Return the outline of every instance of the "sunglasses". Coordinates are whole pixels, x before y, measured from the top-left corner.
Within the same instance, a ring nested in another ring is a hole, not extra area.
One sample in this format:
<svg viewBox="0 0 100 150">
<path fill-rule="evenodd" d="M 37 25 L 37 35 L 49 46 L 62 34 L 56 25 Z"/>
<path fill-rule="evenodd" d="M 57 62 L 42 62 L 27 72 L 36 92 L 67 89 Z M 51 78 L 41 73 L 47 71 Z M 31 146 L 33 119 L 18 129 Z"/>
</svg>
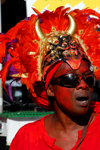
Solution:
<svg viewBox="0 0 100 150">
<path fill-rule="evenodd" d="M 85 74 L 81 76 L 81 75 L 73 73 L 68 73 L 70 74 L 67 74 L 54 78 L 51 79 L 51 83 L 56 84 L 63 87 L 75 88 L 76 87 L 80 84 L 81 80 L 83 79 L 87 85 L 91 88 L 93 88 L 93 87 L 95 84 L 95 78 L 94 74 L 90 73 L 91 74 Z"/>
</svg>

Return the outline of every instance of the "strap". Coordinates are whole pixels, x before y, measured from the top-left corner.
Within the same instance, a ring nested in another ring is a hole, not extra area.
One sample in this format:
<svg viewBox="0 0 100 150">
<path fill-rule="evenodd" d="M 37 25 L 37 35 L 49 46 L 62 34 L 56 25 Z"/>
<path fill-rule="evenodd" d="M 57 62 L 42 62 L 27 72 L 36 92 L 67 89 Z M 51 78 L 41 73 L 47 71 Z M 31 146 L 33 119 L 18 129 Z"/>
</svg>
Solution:
<svg viewBox="0 0 100 150">
<path fill-rule="evenodd" d="M 88 129 L 89 126 L 93 118 L 93 113 L 92 113 L 87 125 L 83 128 L 82 135 L 80 139 L 79 143 L 76 149 L 76 150 L 80 150 L 81 146 L 81 144 L 83 141 L 87 133 Z"/>
</svg>

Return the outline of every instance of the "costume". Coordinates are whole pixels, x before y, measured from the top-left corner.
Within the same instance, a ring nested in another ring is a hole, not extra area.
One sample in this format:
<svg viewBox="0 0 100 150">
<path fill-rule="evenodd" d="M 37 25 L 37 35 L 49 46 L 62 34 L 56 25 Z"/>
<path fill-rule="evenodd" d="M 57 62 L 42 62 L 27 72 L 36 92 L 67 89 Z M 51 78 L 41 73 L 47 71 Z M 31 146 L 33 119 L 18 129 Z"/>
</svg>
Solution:
<svg viewBox="0 0 100 150">
<path fill-rule="evenodd" d="M 0 74 L 2 78 L 2 84 L 5 89 L 4 84 L 7 76 L 9 76 L 16 80 L 20 79 L 22 83 L 26 85 L 27 89 L 29 89 L 33 100 L 35 103 L 44 108 L 50 109 L 54 106 L 49 102 L 48 96 L 47 98 L 46 91 L 48 86 L 53 76 L 59 67 L 63 62 L 67 63 L 74 71 L 80 68 L 81 62 L 83 58 L 87 60 L 89 65 L 90 74 L 95 73 L 96 80 L 100 79 L 100 55 L 98 55 L 100 52 L 100 32 L 97 30 L 100 25 L 100 14 L 95 11 L 91 9 L 84 9 L 82 10 L 76 9 L 69 12 L 69 8 L 65 8 L 62 6 L 51 12 L 47 10 L 42 14 L 35 9 L 33 9 L 38 15 L 33 15 L 20 22 L 14 27 L 8 31 L 5 35 L 0 35 L 0 43 L 1 41 L 0 47 L 3 51 L 0 51 L 0 60 L 3 64 L 3 68 Z M 44 149 L 61 149 L 53 145 L 54 139 L 52 140 L 45 132 L 42 134 L 43 130 L 45 130 L 43 126 L 43 119 L 34 123 L 29 124 L 22 128 L 17 135 L 12 144 L 10 150 L 37 149 L 37 150 Z M 96 149 L 100 149 L 99 145 L 94 142 L 94 147 L 89 144 L 90 148 L 87 144 L 92 142 L 91 136 L 97 136 L 99 132 L 99 125 L 97 131 L 93 132 L 88 137 L 88 133 L 92 131 L 97 129 L 97 122 L 99 122 L 100 115 L 98 114 L 96 119 L 94 125 L 90 125 L 90 127 L 84 141 L 82 143 L 83 149 Z M 43 137 L 46 140 L 50 140 L 47 142 L 43 141 Z M 91 15 L 96 16 L 91 18 Z M 76 148 L 74 146 L 73 150 Z M 91 130 L 91 126 L 93 126 Z"/>
<path fill-rule="evenodd" d="M 44 125 L 44 118 L 46 117 L 43 117 L 43 118 L 33 123 L 30 123 L 21 128 L 14 139 L 11 145 L 10 150 L 33 150 L 31 149 L 38 150 L 52 150 L 50 149 L 59 150 L 63 150 L 55 145 L 54 146 L 55 139 L 49 137 L 45 130 Z M 100 137 L 100 103 L 96 102 L 98 103 L 95 103 L 95 108 L 94 110 L 97 114 L 96 118 L 92 124 L 91 123 L 88 129 L 87 134 L 84 140 L 81 145 L 81 150 L 96 150 L 94 149 L 100 150 L 100 143 L 99 145 Z M 78 139 L 75 145 L 71 150 L 75 150 L 78 144 L 81 137 L 82 131 L 81 129 L 79 132 L 78 130 Z M 99 109 L 99 113 L 98 111 Z"/>
<path fill-rule="evenodd" d="M 69 12 L 70 8 L 65 8 L 63 6 L 56 8 L 56 10 L 51 12 L 47 10 L 42 14 L 35 9 L 36 8 L 32 9 L 38 14 L 36 15 L 32 15 L 28 18 L 21 21 L 14 27 L 9 30 L 6 34 L 0 34 L 0 49 L 3 49 L 0 52 L 0 60 L 3 64 L 3 68 L 0 73 L 2 80 L 2 84 L 5 89 L 5 84 L 6 78 L 10 76 L 15 80 L 21 80 L 22 84 L 25 84 L 31 95 L 34 102 L 38 105 L 44 108 L 48 109 L 52 109 L 52 105 L 50 105 L 49 101 L 46 94 L 46 90 L 49 83 L 53 75 L 56 71 L 60 64 L 60 63 L 64 61 L 70 64 L 73 69 L 78 69 L 82 58 L 85 57 L 91 62 L 94 67 L 94 73 L 97 80 L 100 79 L 100 55 L 98 55 L 100 50 L 100 33 L 97 29 L 100 24 L 100 14 L 95 11 L 91 9 L 81 9 L 83 10 L 76 9 Z M 11 94 L 11 90 L 8 90 L 11 99 L 12 99 Z M 90 70 L 93 71 L 92 65 Z"/>
</svg>

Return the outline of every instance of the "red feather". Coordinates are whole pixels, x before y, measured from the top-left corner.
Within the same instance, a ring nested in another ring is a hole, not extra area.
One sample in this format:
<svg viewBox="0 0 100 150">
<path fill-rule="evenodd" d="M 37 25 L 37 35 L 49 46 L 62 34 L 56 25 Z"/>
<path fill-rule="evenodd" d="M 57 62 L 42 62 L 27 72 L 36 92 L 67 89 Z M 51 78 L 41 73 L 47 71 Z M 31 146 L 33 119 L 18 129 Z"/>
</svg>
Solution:
<svg viewBox="0 0 100 150">
<path fill-rule="evenodd" d="M 24 73 L 28 73 L 28 78 L 21 78 L 22 83 L 25 84 L 32 94 L 32 95 L 36 97 L 36 94 L 34 93 L 33 84 L 35 84 L 35 81 L 38 81 L 37 61 L 37 57 L 40 52 L 39 39 L 36 33 L 35 26 L 35 21 L 37 17 L 37 16 L 41 18 L 40 21 L 40 25 L 41 29 L 44 33 L 44 34 L 52 32 L 52 28 L 54 27 L 56 31 L 61 30 L 65 31 L 68 28 L 69 24 L 69 20 L 67 15 L 67 11 L 69 11 L 69 8 L 65 8 L 62 6 L 51 12 L 46 10 L 43 14 L 42 14 L 34 8 L 32 9 L 38 14 L 34 16 L 34 14 L 30 16 L 29 20 L 23 20 L 19 22 L 16 26 L 12 28 L 4 35 L 0 35 L 0 40 L 1 44 L 0 45 L 0 49 L 3 51 L 0 51 L 0 61 L 2 61 L 2 59 L 5 55 L 6 52 L 10 52 L 9 53 L 11 57 L 11 61 L 7 61 L 6 65 L 5 63 L 2 72 L 1 73 L 2 78 L 3 86 L 6 79 L 7 73 L 11 64 L 17 69 L 20 75 Z M 95 73 L 97 81 L 99 78 L 100 80 L 100 32 L 96 30 L 99 25 L 100 27 L 100 14 L 95 11 L 96 10 L 88 9 L 89 8 L 81 10 L 77 9 L 76 9 L 69 12 L 75 19 L 77 27 L 76 32 L 80 37 L 85 45 L 85 47 L 89 47 L 86 52 L 87 54 L 90 58 L 93 64 L 96 68 Z M 10 46 L 7 50 L 6 48 L 7 44 L 11 44 L 10 45 Z M 14 38 L 16 40 L 15 44 L 14 42 L 10 43 Z M 33 52 L 33 55 L 29 55 L 29 52 Z M 93 15 L 96 17 L 91 17 L 91 15 Z"/>
</svg>

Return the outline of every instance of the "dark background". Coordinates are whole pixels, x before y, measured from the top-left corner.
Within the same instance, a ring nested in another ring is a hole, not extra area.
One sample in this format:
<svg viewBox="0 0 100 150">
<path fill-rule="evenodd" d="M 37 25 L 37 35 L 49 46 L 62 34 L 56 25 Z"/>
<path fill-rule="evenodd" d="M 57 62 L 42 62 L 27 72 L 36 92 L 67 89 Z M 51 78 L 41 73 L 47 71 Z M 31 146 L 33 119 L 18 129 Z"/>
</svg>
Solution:
<svg viewBox="0 0 100 150">
<path fill-rule="evenodd" d="M 16 25 L 16 23 L 25 18 L 26 18 L 26 2 L 23 0 L 1 0 L 1 16 L 2 22 L 1 20 L 2 24 L 2 32 L 5 33 L 12 27 Z"/>
<path fill-rule="evenodd" d="M 2 32 L 2 33 L 6 33 L 10 28 L 16 25 L 16 23 L 25 18 L 26 18 L 26 2 L 23 0 L 1 0 L 1 16 L 2 30 L 1 28 Z M 8 150 L 9 148 L 10 147 L 6 146 L 6 137 L 0 137 L 0 150 Z"/>
</svg>

